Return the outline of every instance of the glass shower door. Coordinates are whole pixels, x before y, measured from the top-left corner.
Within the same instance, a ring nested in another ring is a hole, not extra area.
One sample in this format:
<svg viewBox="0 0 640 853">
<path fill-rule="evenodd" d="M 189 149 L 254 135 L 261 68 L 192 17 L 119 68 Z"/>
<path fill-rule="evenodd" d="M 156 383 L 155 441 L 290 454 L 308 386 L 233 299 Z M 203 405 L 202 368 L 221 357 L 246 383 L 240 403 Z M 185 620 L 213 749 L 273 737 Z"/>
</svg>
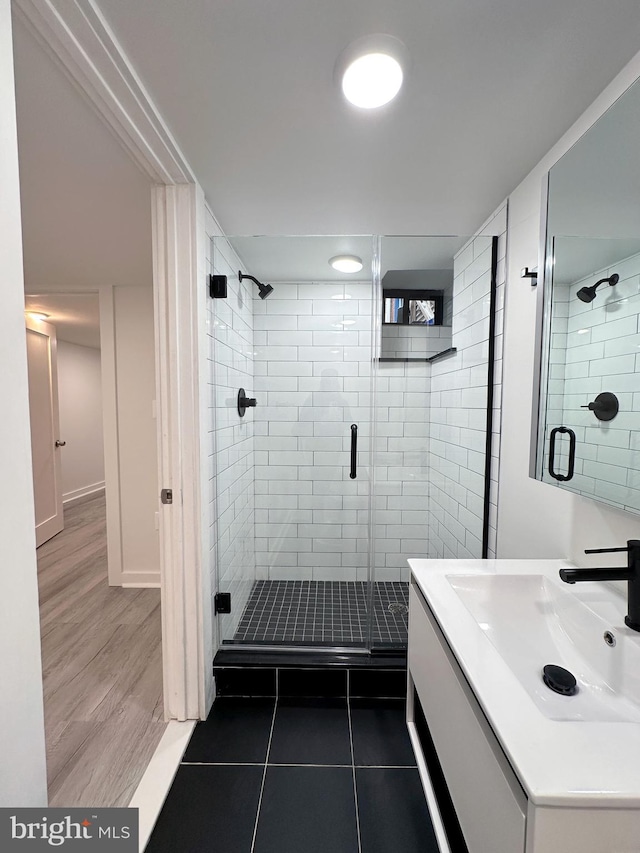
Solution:
<svg viewBox="0 0 640 853">
<path fill-rule="evenodd" d="M 382 237 L 380 247 L 380 267 L 375 314 L 376 389 L 374 407 L 374 473 L 372 623 L 371 648 L 396 649 L 406 647 L 409 558 L 479 558 L 486 556 L 488 523 L 487 458 L 487 431 L 490 427 L 489 379 L 493 369 L 490 346 L 495 264 L 493 237 Z"/>
<path fill-rule="evenodd" d="M 368 589 L 370 566 L 370 471 L 372 330 L 371 238 L 283 238 L 253 237 L 214 241 L 213 270 L 228 276 L 228 297 L 219 314 L 231 319 L 214 326 L 217 350 L 213 370 L 220 375 L 216 400 L 217 476 L 219 589 L 231 592 L 231 613 L 220 618 L 222 643 L 247 646 L 348 648 L 366 650 L 368 642 Z M 357 275 L 334 272 L 327 261 L 341 252 L 362 257 L 363 271 Z M 257 404 L 239 416 L 233 386 L 241 384 Z M 274 289 L 263 299 L 259 285 L 248 278 L 239 283 L 236 268 Z"/>
</svg>

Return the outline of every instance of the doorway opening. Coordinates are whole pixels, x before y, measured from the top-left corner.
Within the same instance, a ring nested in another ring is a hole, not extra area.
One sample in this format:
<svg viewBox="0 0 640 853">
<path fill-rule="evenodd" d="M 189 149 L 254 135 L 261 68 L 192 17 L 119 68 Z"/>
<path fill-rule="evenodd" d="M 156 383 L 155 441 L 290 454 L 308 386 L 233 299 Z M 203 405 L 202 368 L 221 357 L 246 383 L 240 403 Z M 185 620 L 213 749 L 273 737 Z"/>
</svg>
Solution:
<svg viewBox="0 0 640 853">
<path fill-rule="evenodd" d="M 14 39 L 28 359 L 49 805 L 56 806 L 127 806 L 164 731 L 163 674 L 156 400 L 156 353 L 152 235 L 152 184 L 22 22 L 14 20 Z"/>
<path fill-rule="evenodd" d="M 155 395 L 153 322 L 146 310 L 149 293 L 112 294 L 116 306 L 123 299 L 130 319 L 135 320 L 135 340 L 127 333 L 132 323 L 118 324 L 119 310 L 101 319 L 99 293 L 28 294 L 25 299 L 35 508 L 49 798 L 50 805 L 126 806 L 148 761 L 164 731 L 159 556 L 156 525 L 157 467 L 152 401 Z M 125 375 L 117 374 L 117 363 L 124 361 L 128 365 Z M 137 518 L 128 509 L 127 502 L 138 505 Z M 137 359 L 125 357 L 135 344 Z M 119 517 L 115 531 L 108 521 Z M 131 317 L 136 304 L 143 310 Z M 127 459 L 136 456 L 135 467 Z"/>
</svg>

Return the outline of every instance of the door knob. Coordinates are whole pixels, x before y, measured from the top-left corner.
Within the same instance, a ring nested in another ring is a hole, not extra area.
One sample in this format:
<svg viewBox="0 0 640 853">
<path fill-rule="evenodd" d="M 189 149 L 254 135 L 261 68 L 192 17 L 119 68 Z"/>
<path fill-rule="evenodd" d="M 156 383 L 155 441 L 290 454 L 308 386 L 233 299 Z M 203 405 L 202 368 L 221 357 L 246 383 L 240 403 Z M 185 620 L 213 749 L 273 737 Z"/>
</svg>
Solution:
<svg viewBox="0 0 640 853">
<path fill-rule="evenodd" d="M 55 443 L 55 445 L 57 448 L 66 446 L 66 441 L 56 440 Z"/>
</svg>

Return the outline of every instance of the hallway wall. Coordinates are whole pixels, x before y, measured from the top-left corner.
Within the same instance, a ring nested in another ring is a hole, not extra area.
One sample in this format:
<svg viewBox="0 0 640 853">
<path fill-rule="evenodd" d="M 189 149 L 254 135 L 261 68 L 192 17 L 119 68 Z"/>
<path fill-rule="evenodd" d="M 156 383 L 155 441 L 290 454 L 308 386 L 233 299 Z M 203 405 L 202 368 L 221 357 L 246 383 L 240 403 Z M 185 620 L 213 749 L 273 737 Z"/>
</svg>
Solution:
<svg viewBox="0 0 640 853">
<path fill-rule="evenodd" d="M 145 285 L 128 287 L 102 287 L 100 291 L 100 324 L 107 514 L 108 522 L 109 572 L 110 583 L 138 586 L 160 586 L 158 518 L 159 494 L 157 455 L 157 428 L 155 414 L 155 398 L 156 394 L 153 289 Z"/>
<path fill-rule="evenodd" d="M 100 350 L 91 347 L 81 346 L 58 339 L 57 346 L 58 386 L 60 418 L 60 436 L 67 444 L 61 451 L 63 500 L 68 501 L 104 488 L 104 463 L 101 365 Z"/>
</svg>

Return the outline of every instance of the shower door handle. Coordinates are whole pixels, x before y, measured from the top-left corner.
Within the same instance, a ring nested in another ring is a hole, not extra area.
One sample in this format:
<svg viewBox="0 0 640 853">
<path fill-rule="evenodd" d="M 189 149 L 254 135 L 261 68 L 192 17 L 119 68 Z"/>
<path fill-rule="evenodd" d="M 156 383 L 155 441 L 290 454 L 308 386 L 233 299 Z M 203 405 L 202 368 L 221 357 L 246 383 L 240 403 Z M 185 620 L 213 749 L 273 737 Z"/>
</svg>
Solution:
<svg viewBox="0 0 640 853">
<path fill-rule="evenodd" d="M 351 428 L 351 463 L 350 478 L 355 479 L 357 475 L 356 469 L 357 463 L 357 434 L 358 428 L 356 424 L 352 424 L 350 430 Z"/>
<path fill-rule="evenodd" d="M 562 426 L 551 429 L 548 471 L 551 476 L 558 481 L 570 481 L 574 475 L 576 440 L 575 432 L 569 428 Z M 569 458 L 567 474 L 565 475 L 557 473 L 554 468 L 556 438 L 559 433 L 569 435 Z"/>
</svg>

